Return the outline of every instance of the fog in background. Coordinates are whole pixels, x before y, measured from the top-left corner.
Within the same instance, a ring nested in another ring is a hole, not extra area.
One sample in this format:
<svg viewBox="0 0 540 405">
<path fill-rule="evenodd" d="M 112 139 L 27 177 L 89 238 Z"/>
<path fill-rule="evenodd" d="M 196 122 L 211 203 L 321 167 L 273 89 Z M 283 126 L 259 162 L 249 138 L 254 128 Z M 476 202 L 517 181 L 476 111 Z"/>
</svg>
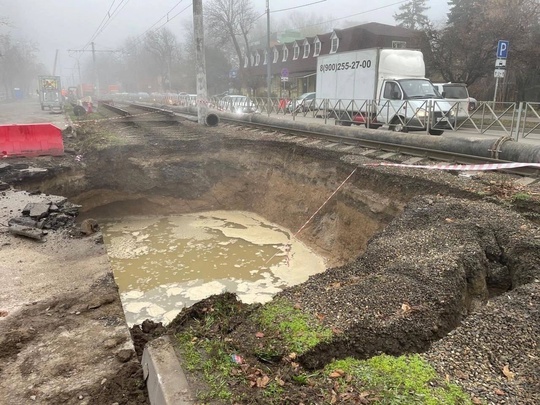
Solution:
<svg viewBox="0 0 540 405">
<path fill-rule="evenodd" d="M 192 22 L 192 9 L 190 0 L 85 0 L 0 0 L 0 20 L 8 24 L 0 24 L 0 34 L 9 34 L 15 41 L 20 40 L 31 42 L 37 49 L 36 54 L 40 62 L 44 65 L 45 73 L 52 73 L 57 49 L 56 73 L 69 83 L 74 80 L 74 72 L 77 66 L 75 57 L 80 57 L 80 64 L 89 64 L 91 60 L 91 43 L 93 36 L 96 50 L 119 50 L 128 37 L 142 37 L 149 30 L 165 26 L 174 33 L 180 42 L 185 41 Z M 271 22 L 271 32 L 278 28 L 300 29 L 287 23 L 292 13 L 303 14 L 308 22 L 310 15 L 325 19 L 331 28 L 339 28 L 369 22 L 377 22 L 395 25 L 393 15 L 405 1 L 387 0 L 378 1 L 366 0 L 328 0 L 321 2 L 314 0 L 270 0 Z M 427 2 L 431 9 L 426 14 L 435 23 L 444 21 L 448 8 L 447 0 L 432 0 Z M 260 16 L 256 23 L 262 33 L 266 28 L 266 0 L 252 0 L 252 4 Z M 324 26 L 318 34 L 331 31 Z M 68 50 L 84 50 L 85 52 L 68 52 Z M 107 23 L 104 29 L 100 31 L 99 26 Z M 166 24 L 168 11 L 170 21 Z M 207 2 L 203 0 L 203 9 Z"/>
</svg>

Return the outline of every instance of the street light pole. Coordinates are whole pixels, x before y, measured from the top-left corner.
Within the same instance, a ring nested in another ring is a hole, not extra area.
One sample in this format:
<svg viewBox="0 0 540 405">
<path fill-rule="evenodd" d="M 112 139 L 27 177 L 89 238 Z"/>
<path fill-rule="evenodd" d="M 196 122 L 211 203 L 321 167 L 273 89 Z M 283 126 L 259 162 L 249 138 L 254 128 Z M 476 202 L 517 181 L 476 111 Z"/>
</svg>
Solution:
<svg viewBox="0 0 540 405">
<path fill-rule="evenodd" d="M 271 71 L 270 38 L 270 17 L 269 0 L 266 0 L 267 25 L 267 112 L 268 116 L 270 115 L 271 95 Z"/>
</svg>

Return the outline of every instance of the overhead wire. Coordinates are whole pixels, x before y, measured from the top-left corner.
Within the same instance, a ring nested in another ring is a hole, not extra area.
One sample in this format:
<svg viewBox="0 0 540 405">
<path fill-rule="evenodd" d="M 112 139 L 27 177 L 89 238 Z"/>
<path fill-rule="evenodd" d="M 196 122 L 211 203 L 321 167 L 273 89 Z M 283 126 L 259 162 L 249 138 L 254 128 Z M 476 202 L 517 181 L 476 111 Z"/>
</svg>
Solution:
<svg viewBox="0 0 540 405">
<path fill-rule="evenodd" d="M 135 38 L 133 42 L 130 46 L 132 48 L 134 47 L 143 41 L 145 35 L 152 30 L 156 31 L 160 29 L 185 11 L 192 6 L 191 2 L 177 13 L 170 17 L 169 18 L 169 13 L 175 9 L 183 0 L 181 0 L 163 16 L 159 19 L 151 26 L 141 34 Z M 153 28 L 165 18 L 167 18 L 167 20 L 156 28 Z"/>
</svg>

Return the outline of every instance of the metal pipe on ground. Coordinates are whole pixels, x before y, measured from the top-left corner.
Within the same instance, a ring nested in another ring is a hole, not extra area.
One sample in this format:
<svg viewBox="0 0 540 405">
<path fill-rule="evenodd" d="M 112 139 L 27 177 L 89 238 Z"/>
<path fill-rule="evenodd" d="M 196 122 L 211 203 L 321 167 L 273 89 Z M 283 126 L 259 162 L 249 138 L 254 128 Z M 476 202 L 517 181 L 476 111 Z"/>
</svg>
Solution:
<svg viewBox="0 0 540 405">
<path fill-rule="evenodd" d="M 413 147 L 438 150 L 449 152 L 514 162 L 529 163 L 540 163 L 540 146 L 518 143 L 507 137 L 503 137 L 495 140 L 489 139 L 448 138 L 428 135 L 421 132 L 417 133 L 412 132 L 403 134 L 377 129 L 369 129 L 362 127 L 347 127 L 334 125 L 309 123 L 267 117 L 261 114 L 248 114 L 242 115 L 226 113 L 220 113 L 221 117 L 249 122 L 277 126 L 287 129 L 295 130 L 310 131 L 331 135 L 343 135 L 371 141 L 389 143 Z"/>
<path fill-rule="evenodd" d="M 219 118 L 216 114 L 210 113 L 209 113 L 204 117 L 205 125 L 210 126 L 217 126 L 219 122 Z M 174 111 L 174 115 L 181 118 L 198 123 L 198 117 L 196 116 L 178 113 Z"/>
</svg>

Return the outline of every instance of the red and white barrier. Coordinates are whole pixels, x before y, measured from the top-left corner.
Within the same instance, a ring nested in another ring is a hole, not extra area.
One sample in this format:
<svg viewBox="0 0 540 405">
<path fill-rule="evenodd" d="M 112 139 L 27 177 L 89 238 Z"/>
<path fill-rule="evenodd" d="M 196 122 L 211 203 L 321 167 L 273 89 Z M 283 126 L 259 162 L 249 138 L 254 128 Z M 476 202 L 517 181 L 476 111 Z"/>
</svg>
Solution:
<svg viewBox="0 0 540 405">
<path fill-rule="evenodd" d="M 540 163 L 523 163 L 519 162 L 509 163 L 477 164 L 471 165 L 449 164 L 431 165 L 423 165 L 405 164 L 389 163 L 384 162 L 380 163 L 368 163 L 363 166 L 382 166 L 401 167 L 422 169 L 435 170 L 444 170 L 467 171 L 483 171 L 507 169 L 526 167 L 536 167 L 540 168 Z"/>
</svg>

